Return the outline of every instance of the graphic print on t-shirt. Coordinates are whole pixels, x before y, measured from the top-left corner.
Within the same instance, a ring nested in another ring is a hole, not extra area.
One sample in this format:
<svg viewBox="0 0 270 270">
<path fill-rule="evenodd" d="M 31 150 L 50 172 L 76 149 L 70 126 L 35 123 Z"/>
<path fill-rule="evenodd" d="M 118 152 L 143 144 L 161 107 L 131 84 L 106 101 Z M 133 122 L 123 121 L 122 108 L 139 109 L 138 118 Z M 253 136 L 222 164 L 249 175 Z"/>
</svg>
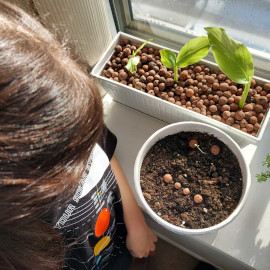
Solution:
<svg viewBox="0 0 270 270">
<path fill-rule="evenodd" d="M 125 245 L 125 232 L 122 213 L 121 199 L 118 187 L 116 183 L 114 175 L 109 164 L 108 158 L 99 145 L 96 145 L 93 150 L 88 162 L 88 166 L 81 180 L 81 182 L 71 201 L 64 210 L 57 221 L 54 227 L 59 229 L 70 243 L 77 240 L 78 241 L 69 248 L 69 254 L 66 260 L 66 269 L 104 269 L 108 264 L 110 259 L 122 252 L 121 250 Z"/>
</svg>

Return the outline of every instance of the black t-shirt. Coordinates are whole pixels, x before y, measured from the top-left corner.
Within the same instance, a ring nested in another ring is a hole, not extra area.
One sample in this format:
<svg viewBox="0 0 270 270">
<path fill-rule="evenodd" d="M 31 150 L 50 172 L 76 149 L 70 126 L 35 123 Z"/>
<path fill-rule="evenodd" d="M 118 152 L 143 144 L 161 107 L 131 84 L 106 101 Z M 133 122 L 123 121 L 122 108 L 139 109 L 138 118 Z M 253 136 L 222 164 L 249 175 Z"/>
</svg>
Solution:
<svg viewBox="0 0 270 270">
<path fill-rule="evenodd" d="M 126 247 L 126 230 L 123 219 L 123 215 L 121 195 L 112 170 L 109 163 L 115 149 L 117 140 L 115 136 L 108 130 L 104 129 L 103 135 L 98 145 L 96 144 L 89 158 L 86 169 L 80 182 L 80 184 L 70 202 L 63 208 L 59 209 L 55 217 L 54 228 L 58 228 L 70 245 L 68 250 L 64 269 L 85 270 L 111 269 L 124 270 L 129 269 L 131 262 L 131 256 Z"/>
</svg>

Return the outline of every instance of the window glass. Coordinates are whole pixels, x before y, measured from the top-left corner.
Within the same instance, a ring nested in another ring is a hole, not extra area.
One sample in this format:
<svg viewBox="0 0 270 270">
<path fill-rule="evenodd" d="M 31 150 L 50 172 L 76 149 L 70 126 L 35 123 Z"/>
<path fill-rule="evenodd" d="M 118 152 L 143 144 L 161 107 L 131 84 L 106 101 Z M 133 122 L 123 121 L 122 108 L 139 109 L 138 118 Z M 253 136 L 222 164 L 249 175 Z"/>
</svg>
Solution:
<svg viewBox="0 0 270 270">
<path fill-rule="evenodd" d="M 130 0 L 130 6 L 132 15 L 132 19 L 144 22 L 154 26 L 160 26 L 168 29 L 168 31 L 176 31 L 197 36 L 206 35 L 204 27 L 211 26 L 221 27 L 225 29 L 230 36 L 243 43 L 251 49 L 265 53 L 270 54 L 270 48 L 269 44 L 270 34 L 270 0 L 166 0 Z"/>
</svg>

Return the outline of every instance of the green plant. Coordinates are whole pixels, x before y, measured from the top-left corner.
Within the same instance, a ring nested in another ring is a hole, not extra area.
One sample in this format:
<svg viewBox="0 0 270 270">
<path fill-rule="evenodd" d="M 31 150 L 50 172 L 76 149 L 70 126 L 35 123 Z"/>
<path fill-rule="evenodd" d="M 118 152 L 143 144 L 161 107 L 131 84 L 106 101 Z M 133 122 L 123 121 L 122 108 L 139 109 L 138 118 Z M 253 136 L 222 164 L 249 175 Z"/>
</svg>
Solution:
<svg viewBox="0 0 270 270">
<path fill-rule="evenodd" d="M 262 163 L 263 166 L 265 166 L 265 164 L 268 170 L 259 174 L 256 175 L 258 182 L 262 182 L 268 180 L 266 179 L 270 178 L 270 156 L 268 153 L 266 157 L 266 158 Z"/>
<path fill-rule="evenodd" d="M 193 144 L 196 146 L 194 147 L 198 147 L 197 148 L 201 153 L 206 154 L 204 151 L 202 151 L 198 144 Z"/>
<path fill-rule="evenodd" d="M 252 78 L 254 74 L 254 69 L 252 56 L 245 45 L 235 40 L 227 35 L 225 30 L 221 28 L 213 27 L 206 27 L 204 28 L 208 33 L 208 37 L 212 50 L 213 54 L 218 65 L 222 72 L 223 72 L 232 80 L 237 83 L 241 84 L 245 84 L 245 88 L 242 95 L 241 99 L 238 106 L 242 109 L 245 104 L 246 99 L 250 88 Z"/>
<path fill-rule="evenodd" d="M 173 68 L 174 70 L 174 80 L 176 84 L 178 80 L 178 68 L 182 68 L 195 63 L 199 61 L 203 58 L 208 54 L 210 45 L 207 37 L 206 36 L 202 36 L 192 39 L 182 47 L 177 56 L 171 51 L 172 50 L 166 49 L 160 50 L 161 60 L 162 64 L 166 66 L 168 68 Z"/>
<path fill-rule="evenodd" d="M 127 65 L 125 66 L 132 74 L 135 71 L 137 71 L 137 66 L 140 60 L 140 58 L 136 56 L 139 50 L 140 50 L 149 42 L 153 40 L 151 39 L 149 39 L 141 45 L 137 50 L 132 52 L 132 56 L 128 61 Z"/>
</svg>

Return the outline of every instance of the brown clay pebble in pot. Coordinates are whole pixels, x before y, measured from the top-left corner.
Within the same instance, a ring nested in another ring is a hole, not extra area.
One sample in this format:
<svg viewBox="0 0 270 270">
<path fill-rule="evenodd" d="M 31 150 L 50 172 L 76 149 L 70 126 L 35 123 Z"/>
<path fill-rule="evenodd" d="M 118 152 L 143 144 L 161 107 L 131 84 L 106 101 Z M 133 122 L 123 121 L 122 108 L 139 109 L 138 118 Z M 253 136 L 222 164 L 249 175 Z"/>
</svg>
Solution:
<svg viewBox="0 0 270 270">
<path fill-rule="evenodd" d="M 194 139 L 193 139 L 189 141 L 189 146 L 192 148 L 196 148 L 196 145 L 198 145 L 198 141 Z"/>
<path fill-rule="evenodd" d="M 232 95 L 233 94 L 229 91 L 226 91 L 223 93 L 226 98 L 230 98 Z"/>
<path fill-rule="evenodd" d="M 247 123 L 246 119 L 244 119 L 240 121 L 240 126 L 241 128 L 245 128 L 247 126 L 248 122 Z"/>
<path fill-rule="evenodd" d="M 246 128 L 248 132 L 254 131 L 253 130 L 253 125 L 251 124 L 247 124 Z"/>
<path fill-rule="evenodd" d="M 259 123 L 254 124 L 254 128 L 253 126 L 254 130 L 258 131 L 260 128 L 261 127 Z"/>
<path fill-rule="evenodd" d="M 218 120 L 216 121 L 221 121 L 221 117 L 218 115 L 213 115 L 213 119 Z"/>
<path fill-rule="evenodd" d="M 200 73 L 202 70 L 201 66 L 197 65 L 199 66 L 194 67 L 194 72 L 196 73 Z"/>
<path fill-rule="evenodd" d="M 116 45 L 115 50 L 116 53 L 120 53 L 122 50 L 122 49 L 121 45 Z"/>
<path fill-rule="evenodd" d="M 180 189 L 181 187 L 181 183 L 177 182 L 174 184 L 174 188 L 176 189 Z"/>
<path fill-rule="evenodd" d="M 202 202 L 203 200 L 202 196 L 200 194 L 196 194 L 194 197 L 194 202 L 198 204 Z"/>
<path fill-rule="evenodd" d="M 252 115 L 249 119 L 249 122 L 253 125 L 257 123 L 257 117 L 253 116 Z"/>
<path fill-rule="evenodd" d="M 164 181 L 167 183 L 171 182 L 172 180 L 172 176 L 169 174 L 165 174 L 163 177 Z"/>
<path fill-rule="evenodd" d="M 215 105 L 211 105 L 209 108 L 210 112 L 214 113 L 217 112 L 217 106 Z"/>
<path fill-rule="evenodd" d="M 243 107 L 243 111 L 246 112 L 252 111 L 254 106 L 252 105 L 254 104 L 247 104 Z"/>
<path fill-rule="evenodd" d="M 174 80 L 171 78 L 167 78 L 165 82 L 166 86 L 173 86 L 174 84 Z"/>
<path fill-rule="evenodd" d="M 270 92 L 270 84 L 269 83 L 265 83 L 267 84 L 264 84 L 263 89 L 268 92 Z"/>
<path fill-rule="evenodd" d="M 188 76 L 188 71 L 185 70 L 181 72 L 180 75 L 180 79 L 182 80 L 186 80 Z"/>
<path fill-rule="evenodd" d="M 190 194 L 190 192 L 189 188 L 184 188 L 183 190 L 183 194 L 186 195 Z"/>
<path fill-rule="evenodd" d="M 254 107 L 255 112 L 257 113 L 261 113 L 263 110 L 263 106 L 260 104 L 256 104 Z"/>
<path fill-rule="evenodd" d="M 155 94 L 154 90 L 149 90 L 148 93 L 149 94 L 153 96 L 155 96 Z"/>
<path fill-rule="evenodd" d="M 245 118 L 245 113 L 241 110 L 240 110 L 236 112 L 235 115 L 235 120 L 236 118 L 239 122 L 240 121 Z"/>
<path fill-rule="evenodd" d="M 120 81 L 125 80 L 128 78 L 128 74 L 125 72 L 123 71 L 119 73 L 119 77 Z"/>
<path fill-rule="evenodd" d="M 165 83 L 160 83 L 159 86 L 160 91 L 164 91 L 166 87 Z"/>
<path fill-rule="evenodd" d="M 210 150 L 213 155 L 218 155 L 220 152 L 220 147 L 217 145 L 212 145 Z"/>
<path fill-rule="evenodd" d="M 175 103 L 175 99 L 173 97 L 169 97 L 168 100 L 168 102 L 173 103 Z"/>
<path fill-rule="evenodd" d="M 222 83 L 219 85 L 219 89 L 222 91 L 226 91 L 229 87 L 228 83 Z"/>
<path fill-rule="evenodd" d="M 263 113 L 259 113 L 257 116 L 258 121 L 261 122 L 263 120 L 264 116 L 264 114 Z"/>
<path fill-rule="evenodd" d="M 135 88 L 139 90 L 143 89 L 142 88 L 142 83 L 138 81 L 135 83 Z"/>
<path fill-rule="evenodd" d="M 229 90 L 231 94 L 235 94 L 237 91 L 237 87 L 234 85 L 230 85 L 232 86 L 229 86 L 228 90 Z"/>
<path fill-rule="evenodd" d="M 233 102 L 233 103 L 230 104 L 230 109 L 231 111 L 235 111 L 239 108 L 238 104 Z"/>
<path fill-rule="evenodd" d="M 146 87 L 147 91 L 153 90 L 154 88 L 154 87 L 153 83 L 148 83 Z"/>
<path fill-rule="evenodd" d="M 188 97 L 192 97 L 194 94 L 194 90 L 190 88 L 189 87 L 186 91 L 186 96 Z"/>
<path fill-rule="evenodd" d="M 230 111 L 230 106 L 226 104 L 222 106 L 221 109 L 222 112 L 226 111 Z"/>
<path fill-rule="evenodd" d="M 225 111 L 222 113 L 222 117 L 225 119 L 228 119 L 230 117 L 231 113 L 229 111 Z"/>
<path fill-rule="evenodd" d="M 241 96 L 235 96 L 235 97 L 234 99 L 235 103 L 239 104 L 240 100 L 241 100 Z"/>
<path fill-rule="evenodd" d="M 225 105 L 228 101 L 228 100 L 225 96 L 221 96 L 223 97 L 220 97 L 219 102 L 220 105 Z"/>
<path fill-rule="evenodd" d="M 234 124 L 231 126 L 237 129 L 240 129 L 240 125 L 238 124 Z"/>
<path fill-rule="evenodd" d="M 256 99 L 257 104 L 259 104 L 263 105 L 268 103 L 268 100 L 266 96 L 261 96 Z"/>
</svg>

